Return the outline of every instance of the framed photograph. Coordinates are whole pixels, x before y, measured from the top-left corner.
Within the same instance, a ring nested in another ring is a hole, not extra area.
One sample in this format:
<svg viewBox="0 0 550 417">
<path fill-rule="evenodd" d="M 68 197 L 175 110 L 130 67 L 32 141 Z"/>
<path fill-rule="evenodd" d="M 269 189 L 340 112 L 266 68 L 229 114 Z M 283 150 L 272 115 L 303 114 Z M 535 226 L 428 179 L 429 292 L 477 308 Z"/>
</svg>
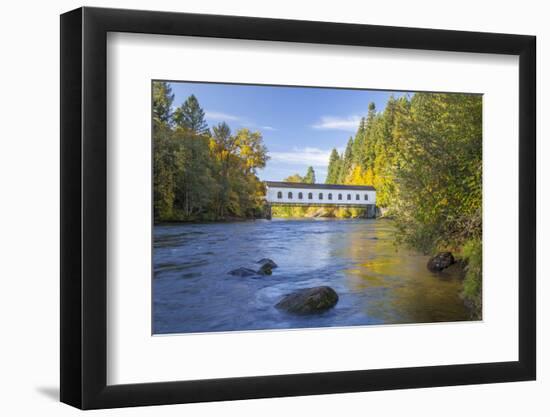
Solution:
<svg viewBox="0 0 550 417">
<path fill-rule="evenodd" d="M 531 36 L 85 7 L 61 15 L 61 401 L 83 409 L 165 404 L 531 380 L 536 378 L 535 37 Z"/>
</svg>

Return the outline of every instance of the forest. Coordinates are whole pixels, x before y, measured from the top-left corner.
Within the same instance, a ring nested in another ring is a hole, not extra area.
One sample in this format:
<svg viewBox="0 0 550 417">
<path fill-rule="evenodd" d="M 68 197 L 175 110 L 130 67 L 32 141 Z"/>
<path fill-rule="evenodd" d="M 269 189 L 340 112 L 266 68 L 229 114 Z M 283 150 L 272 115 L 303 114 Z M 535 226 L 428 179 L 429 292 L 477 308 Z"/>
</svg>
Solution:
<svg viewBox="0 0 550 417">
<path fill-rule="evenodd" d="M 260 216 L 263 203 L 264 187 L 256 174 L 257 169 L 264 167 L 268 158 L 262 135 L 245 128 L 232 132 L 227 124 L 223 122 L 209 128 L 205 120 L 205 114 L 196 97 L 192 95 L 172 112 L 174 95 L 169 84 L 165 82 L 153 82 L 153 183 L 154 217 L 155 223 L 175 221 L 209 221 L 236 218 L 252 218 Z"/>
<path fill-rule="evenodd" d="M 482 118 L 481 95 L 417 93 L 411 97 L 390 98 L 383 112 L 377 113 L 373 102 L 369 106 L 368 115 L 362 119 L 355 137 L 350 138 L 344 152 L 339 155 L 335 148 L 331 153 L 326 182 L 332 184 L 373 185 L 377 191 L 377 204 L 385 214 L 395 219 L 400 231 L 400 240 L 427 253 L 441 246 L 459 246 L 469 239 L 481 237 L 482 181 Z"/>
<path fill-rule="evenodd" d="M 373 185 L 377 192 L 377 205 L 382 218 L 391 218 L 396 228 L 396 241 L 427 254 L 442 250 L 450 250 L 457 253 L 467 267 L 463 295 L 479 315 L 481 310 L 482 166 L 482 96 L 469 94 L 415 93 L 410 95 L 389 98 L 384 109 L 378 111 L 372 102 L 343 152 L 333 149 L 330 155 L 326 180 L 327 184 Z M 168 83 L 153 82 L 154 199 L 154 222 L 199 220 L 203 221 L 261 217 L 265 189 L 256 172 L 267 164 L 268 154 L 260 132 L 253 132 L 245 128 L 232 132 L 224 122 L 210 128 L 206 125 L 204 112 L 193 94 L 172 113 L 174 96 Z M 273 216 L 312 216 L 361 217 L 361 209 L 353 208 L 326 209 L 294 207 L 273 207 Z M 284 181 L 316 183 L 315 170 L 310 166 L 305 175 L 293 174 Z"/>
<path fill-rule="evenodd" d="M 466 266 L 466 278 L 464 282 L 464 295 L 478 317 L 481 313 L 482 213 L 482 99 L 481 95 L 461 94 L 416 93 L 409 97 L 391 97 L 382 111 L 378 113 L 373 102 L 369 105 L 368 114 L 361 121 L 355 136 L 350 138 L 344 152 L 339 154 L 336 149 L 331 152 L 326 183 L 341 184 L 372 185 L 377 189 L 377 203 L 384 216 L 392 219 L 396 228 L 396 241 L 427 254 L 442 250 L 450 250 L 457 253 Z"/>
</svg>

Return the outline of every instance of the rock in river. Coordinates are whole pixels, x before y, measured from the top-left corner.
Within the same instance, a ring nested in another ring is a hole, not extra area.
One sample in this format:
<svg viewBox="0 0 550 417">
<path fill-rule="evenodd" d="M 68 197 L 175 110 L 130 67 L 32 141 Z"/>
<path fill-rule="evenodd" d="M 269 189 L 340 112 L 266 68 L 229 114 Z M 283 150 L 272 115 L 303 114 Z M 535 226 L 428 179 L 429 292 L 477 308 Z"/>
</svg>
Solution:
<svg viewBox="0 0 550 417">
<path fill-rule="evenodd" d="M 271 275 L 272 273 L 272 268 L 270 264 L 268 263 L 264 263 L 266 264 L 262 264 L 258 270 L 257 273 L 261 275 Z"/>
<path fill-rule="evenodd" d="M 268 266 L 272 269 L 279 267 L 278 266 L 272 259 L 267 258 L 263 258 L 256 262 L 256 263 L 264 265 L 270 265 Z"/>
<path fill-rule="evenodd" d="M 271 259 L 267 258 L 263 258 L 256 262 L 256 263 L 261 265 L 258 271 L 259 275 L 271 275 L 272 271 L 272 269 L 276 268 L 279 266 Z"/>
<path fill-rule="evenodd" d="M 338 295 L 331 287 L 325 286 L 319 286 L 321 287 L 306 288 L 287 295 L 276 304 L 276 308 L 295 314 L 311 314 L 325 311 L 335 306 L 338 301 Z"/>
<path fill-rule="evenodd" d="M 236 276 L 245 277 L 249 276 L 258 275 L 258 274 L 259 273 L 252 269 L 243 267 L 240 267 L 229 272 L 229 274 Z"/>
<path fill-rule="evenodd" d="M 277 267 L 277 265 L 272 259 L 264 258 L 259 261 L 255 263 L 260 265 L 256 271 L 256 265 L 251 265 L 251 267 L 240 267 L 229 272 L 229 274 L 236 276 L 244 277 L 258 275 L 272 275 L 272 269 Z"/>
<path fill-rule="evenodd" d="M 451 252 L 440 252 L 429 260 L 427 264 L 428 270 L 432 272 L 439 272 L 446 268 L 455 263 L 455 260 Z"/>
</svg>

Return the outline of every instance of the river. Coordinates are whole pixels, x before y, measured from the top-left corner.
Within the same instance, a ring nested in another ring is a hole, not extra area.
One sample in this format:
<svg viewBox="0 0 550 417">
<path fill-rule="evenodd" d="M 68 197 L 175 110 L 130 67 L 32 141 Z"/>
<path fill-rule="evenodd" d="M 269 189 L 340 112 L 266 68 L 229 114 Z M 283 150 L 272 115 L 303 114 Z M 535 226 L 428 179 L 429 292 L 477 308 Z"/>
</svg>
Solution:
<svg viewBox="0 0 550 417">
<path fill-rule="evenodd" d="M 275 219 L 228 223 L 158 225 L 154 227 L 153 334 L 297 328 L 458 321 L 469 320 L 468 311 L 460 297 L 461 281 L 458 268 L 439 274 L 432 274 L 425 268 L 428 257 L 393 245 L 392 221 L 363 219 L 351 220 L 317 219 Z M 316 315 L 296 316 L 278 310 L 274 306 L 284 295 L 298 289 L 322 285 L 332 286 L 340 297 L 334 309 Z M 250 264 L 262 258 L 272 258 L 278 265 L 271 276 L 251 277 L 238 277 L 227 274 L 233 269 Z"/>
</svg>

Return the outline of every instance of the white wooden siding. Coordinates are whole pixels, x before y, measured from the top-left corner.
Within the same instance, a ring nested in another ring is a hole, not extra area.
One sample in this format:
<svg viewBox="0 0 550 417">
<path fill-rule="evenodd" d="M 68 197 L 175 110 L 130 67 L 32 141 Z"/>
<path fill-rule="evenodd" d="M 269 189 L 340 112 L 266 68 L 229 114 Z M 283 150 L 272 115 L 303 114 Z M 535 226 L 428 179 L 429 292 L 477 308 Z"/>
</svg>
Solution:
<svg viewBox="0 0 550 417">
<path fill-rule="evenodd" d="M 277 203 L 312 204 L 326 204 L 349 205 L 372 205 L 376 203 L 376 191 L 366 190 L 362 190 L 328 189 L 298 188 L 276 187 L 272 187 L 268 186 L 266 198 L 268 202 L 275 204 Z M 282 198 L 278 198 L 278 192 L 282 193 Z M 342 200 L 338 199 L 339 194 L 342 194 Z M 302 193 L 302 199 L 298 198 L 300 193 Z M 310 193 L 312 194 L 312 198 L 308 199 Z M 332 199 L 329 199 L 329 194 L 332 194 Z M 348 195 L 352 198 L 348 201 Z M 288 197 L 291 192 L 292 198 Z M 367 194 L 367 200 L 364 199 Z M 322 193 L 322 198 L 319 197 Z"/>
</svg>

